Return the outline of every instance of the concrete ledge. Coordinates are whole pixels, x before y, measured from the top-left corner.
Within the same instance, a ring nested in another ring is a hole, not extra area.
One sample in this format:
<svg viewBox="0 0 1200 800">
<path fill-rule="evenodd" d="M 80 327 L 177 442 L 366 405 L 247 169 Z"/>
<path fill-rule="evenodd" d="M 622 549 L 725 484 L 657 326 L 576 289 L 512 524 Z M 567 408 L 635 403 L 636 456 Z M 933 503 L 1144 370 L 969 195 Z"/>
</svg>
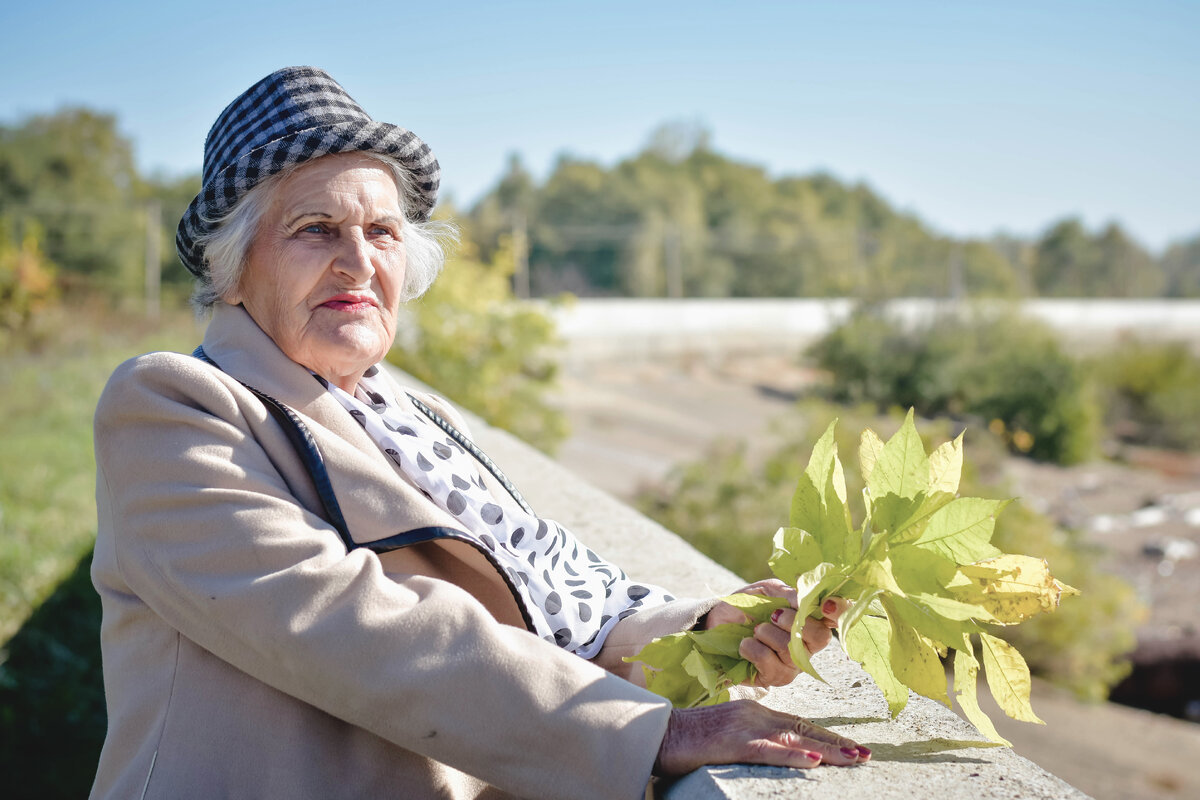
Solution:
<svg viewBox="0 0 1200 800">
<path fill-rule="evenodd" d="M 667 800 L 758 800 L 798 796 L 816 800 L 942 798 L 1086 798 L 1083 793 L 1007 748 L 991 746 L 972 726 L 941 705 L 916 695 L 895 722 L 890 719 L 885 701 L 867 674 L 833 645 L 813 659 L 828 685 L 803 676 L 789 687 L 772 691 L 764 701 L 769 706 L 802 716 L 851 737 L 873 750 L 872 762 L 853 769 L 823 768 L 807 771 L 737 765 L 701 769 L 669 785 L 656 786 L 656 795 Z M 562 522 L 596 550 L 622 566 L 629 574 L 659 584 L 684 597 L 704 597 L 731 592 L 744 584 L 737 576 L 708 559 L 674 534 L 574 475 L 515 437 L 468 415 L 475 441 L 499 464 L 539 514 Z M 403 374 L 396 376 L 404 385 L 420 385 Z"/>
</svg>

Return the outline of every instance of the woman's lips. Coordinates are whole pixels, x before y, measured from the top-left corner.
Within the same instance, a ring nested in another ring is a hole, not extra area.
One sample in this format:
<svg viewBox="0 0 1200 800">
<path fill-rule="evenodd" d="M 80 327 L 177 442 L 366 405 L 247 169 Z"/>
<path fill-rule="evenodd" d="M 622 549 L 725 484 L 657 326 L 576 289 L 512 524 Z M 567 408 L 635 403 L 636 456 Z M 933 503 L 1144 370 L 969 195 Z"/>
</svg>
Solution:
<svg viewBox="0 0 1200 800">
<path fill-rule="evenodd" d="M 320 306 L 338 311 L 357 311 L 366 310 L 375 307 L 375 302 L 370 298 L 354 295 L 338 295 L 327 300 Z"/>
</svg>

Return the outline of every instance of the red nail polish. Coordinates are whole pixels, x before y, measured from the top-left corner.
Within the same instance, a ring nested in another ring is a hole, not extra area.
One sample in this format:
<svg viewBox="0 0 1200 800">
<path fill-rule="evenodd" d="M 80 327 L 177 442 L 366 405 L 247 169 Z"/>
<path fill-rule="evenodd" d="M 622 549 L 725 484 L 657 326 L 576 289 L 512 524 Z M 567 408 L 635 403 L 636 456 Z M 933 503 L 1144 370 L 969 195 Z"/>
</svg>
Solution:
<svg viewBox="0 0 1200 800">
<path fill-rule="evenodd" d="M 822 609 L 825 614 L 830 614 L 837 610 L 837 603 L 832 599 L 828 599 L 823 603 Z"/>
<path fill-rule="evenodd" d="M 862 746 L 858 746 L 857 749 L 860 758 L 866 759 L 870 757 L 871 753 L 871 750 L 867 748 Z"/>
<path fill-rule="evenodd" d="M 777 623 L 782 615 L 784 609 L 777 609 L 771 614 L 771 619 L 772 623 Z"/>
<path fill-rule="evenodd" d="M 844 757 L 857 759 L 859 757 L 859 753 L 858 748 L 854 747 L 844 747 L 840 749 Z"/>
</svg>

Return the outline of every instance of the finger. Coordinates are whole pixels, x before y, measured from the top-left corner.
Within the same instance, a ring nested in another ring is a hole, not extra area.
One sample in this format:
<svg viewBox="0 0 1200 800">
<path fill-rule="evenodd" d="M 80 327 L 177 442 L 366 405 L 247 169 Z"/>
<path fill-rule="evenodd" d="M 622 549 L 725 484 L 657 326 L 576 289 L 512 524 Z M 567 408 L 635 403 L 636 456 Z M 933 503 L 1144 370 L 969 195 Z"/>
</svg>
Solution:
<svg viewBox="0 0 1200 800">
<path fill-rule="evenodd" d="M 704 629 L 709 630 L 722 624 L 744 624 L 749 620 L 748 616 L 741 610 L 725 602 L 719 602 L 704 615 Z"/>
<path fill-rule="evenodd" d="M 770 619 L 773 624 L 786 632 L 789 636 L 796 616 L 796 610 L 791 608 L 781 608 L 774 611 Z"/>
<path fill-rule="evenodd" d="M 810 618 L 805 620 L 801 635 L 802 640 L 810 654 L 815 654 L 828 645 L 832 638 L 832 631 L 821 621 Z"/>
<path fill-rule="evenodd" d="M 746 638 L 739 644 L 739 654 L 754 665 L 757 673 L 755 684 L 765 687 L 785 685 L 793 681 L 799 672 L 789 660 L 785 662 L 776 651 L 756 638 Z"/>
<path fill-rule="evenodd" d="M 796 716 L 793 728 L 808 749 L 814 749 L 822 754 L 822 760 L 827 763 L 845 764 L 851 759 L 863 763 L 870 758 L 871 751 L 853 740 L 817 725 L 805 719 Z"/>
<path fill-rule="evenodd" d="M 765 644 L 778 653 L 785 663 L 790 661 L 790 656 L 787 655 L 789 643 L 792 636 L 790 627 L 777 623 L 769 622 L 760 624 L 754 628 L 754 637 Z"/>
<path fill-rule="evenodd" d="M 836 596 L 830 596 L 824 601 L 821 608 L 822 613 L 826 619 L 831 621 L 836 625 L 837 621 L 849 606 L 848 601 L 844 598 Z"/>
<path fill-rule="evenodd" d="M 756 740 L 747 744 L 747 752 L 742 761 L 747 763 L 807 769 L 817 766 L 822 762 L 822 753 L 806 748 L 799 737 L 785 732 L 774 738 Z"/>
<path fill-rule="evenodd" d="M 750 585 L 741 590 L 741 593 L 753 594 L 787 599 L 790 605 L 795 606 L 797 602 L 797 593 L 795 588 L 777 579 L 766 579 Z"/>
</svg>

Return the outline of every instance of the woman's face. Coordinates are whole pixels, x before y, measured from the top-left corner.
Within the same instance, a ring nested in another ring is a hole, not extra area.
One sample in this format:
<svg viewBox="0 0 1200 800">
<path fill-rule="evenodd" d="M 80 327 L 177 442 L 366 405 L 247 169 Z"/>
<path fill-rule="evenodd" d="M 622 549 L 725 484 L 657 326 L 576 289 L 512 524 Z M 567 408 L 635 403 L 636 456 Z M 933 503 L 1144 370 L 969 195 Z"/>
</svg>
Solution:
<svg viewBox="0 0 1200 800">
<path fill-rule="evenodd" d="M 248 255 L 248 260 L 235 292 L 224 300 L 233 304 L 240 303 L 288 357 L 351 393 L 364 371 L 382 359 L 393 342 L 406 265 L 406 249 L 401 237 L 402 213 L 396 183 L 386 166 L 359 153 L 324 156 L 296 170 L 275 188 Z"/>
</svg>

